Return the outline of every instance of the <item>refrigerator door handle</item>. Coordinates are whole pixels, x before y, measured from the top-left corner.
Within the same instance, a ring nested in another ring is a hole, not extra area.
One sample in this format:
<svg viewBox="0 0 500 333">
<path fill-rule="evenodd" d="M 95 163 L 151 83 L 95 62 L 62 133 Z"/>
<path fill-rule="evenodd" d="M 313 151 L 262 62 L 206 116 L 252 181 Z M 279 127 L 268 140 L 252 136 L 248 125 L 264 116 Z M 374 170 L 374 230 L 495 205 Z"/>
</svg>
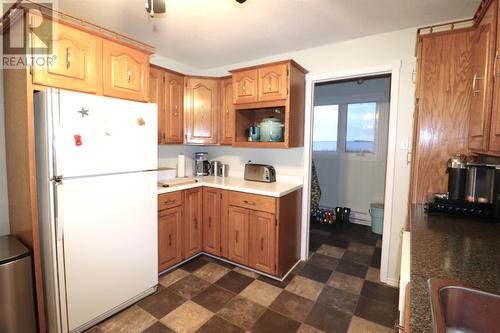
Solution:
<svg viewBox="0 0 500 333">
<path fill-rule="evenodd" d="M 63 193 L 62 181 L 56 178 L 54 182 L 54 212 L 55 216 L 56 238 L 56 242 L 62 242 L 64 238 L 64 222 L 62 209 L 63 205 L 62 203 Z"/>
<path fill-rule="evenodd" d="M 47 109 L 49 113 L 49 118 L 52 123 L 50 127 L 52 131 L 51 136 L 51 145 L 53 164 L 53 172 L 54 177 L 57 176 L 62 175 L 62 160 L 60 152 L 62 151 L 61 146 L 62 132 L 60 117 L 60 93 L 58 89 L 50 88 L 49 91 L 48 105 Z"/>
</svg>

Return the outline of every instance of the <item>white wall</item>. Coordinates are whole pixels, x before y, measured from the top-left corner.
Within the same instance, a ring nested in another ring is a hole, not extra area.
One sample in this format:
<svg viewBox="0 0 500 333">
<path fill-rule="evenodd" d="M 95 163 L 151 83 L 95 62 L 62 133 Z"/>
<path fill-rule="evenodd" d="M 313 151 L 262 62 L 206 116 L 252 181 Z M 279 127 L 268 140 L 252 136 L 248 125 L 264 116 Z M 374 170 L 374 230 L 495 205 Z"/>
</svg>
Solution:
<svg viewBox="0 0 500 333">
<path fill-rule="evenodd" d="M 415 54 L 416 28 L 411 28 L 398 31 L 375 35 L 309 49 L 285 53 L 238 64 L 234 64 L 205 71 L 203 75 L 227 75 L 227 70 L 245 66 L 253 65 L 265 62 L 292 58 L 311 72 L 316 75 L 342 72 L 356 69 L 387 65 L 391 65 L 396 61 L 401 61 L 401 69 L 400 76 L 398 112 L 399 116 L 397 120 L 397 142 L 404 138 L 410 138 L 412 131 L 414 100 L 414 85 L 412 81 L 412 72 L 415 67 Z M 399 274 L 399 264 L 401 241 L 400 231 L 407 216 L 407 203 L 410 174 L 410 166 L 407 162 L 407 151 L 398 149 L 396 156 L 394 177 L 394 184 L 392 220 L 392 226 L 390 234 L 390 254 L 388 271 L 390 280 L 397 281 Z M 298 153 L 296 159 L 303 158 Z"/>
<path fill-rule="evenodd" d="M 390 77 L 366 79 L 361 85 L 354 81 L 348 81 L 317 85 L 314 90 L 314 106 L 353 102 L 359 102 L 376 101 L 378 108 L 378 124 L 376 132 L 377 138 L 376 157 L 358 157 L 354 155 L 323 151 L 313 152 L 313 156 L 322 193 L 320 206 L 333 208 L 337 206 L 350 207 L 357 217 L 370 221 L 368 213 L 371 203 L 384 201 L 388 124 L 390 89 Z"/>
</svg>

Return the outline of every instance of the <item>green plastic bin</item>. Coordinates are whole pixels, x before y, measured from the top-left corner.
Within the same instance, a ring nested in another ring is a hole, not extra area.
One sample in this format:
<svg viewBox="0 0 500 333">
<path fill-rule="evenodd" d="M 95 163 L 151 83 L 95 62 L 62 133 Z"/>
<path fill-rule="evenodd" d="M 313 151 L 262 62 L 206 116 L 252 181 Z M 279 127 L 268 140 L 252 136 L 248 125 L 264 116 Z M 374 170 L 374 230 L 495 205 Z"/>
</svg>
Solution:
<svg viewBox="0 0 500 333">
<path fill-rule="evenodd" d="M 373 233 L 380 235 L 382 235 L 383 231 L 383 226 L 384 208 L 384 204 L 380 203 L 371 203 L 369 212 L 371 216 L 372 229 Z"/>
</svg>

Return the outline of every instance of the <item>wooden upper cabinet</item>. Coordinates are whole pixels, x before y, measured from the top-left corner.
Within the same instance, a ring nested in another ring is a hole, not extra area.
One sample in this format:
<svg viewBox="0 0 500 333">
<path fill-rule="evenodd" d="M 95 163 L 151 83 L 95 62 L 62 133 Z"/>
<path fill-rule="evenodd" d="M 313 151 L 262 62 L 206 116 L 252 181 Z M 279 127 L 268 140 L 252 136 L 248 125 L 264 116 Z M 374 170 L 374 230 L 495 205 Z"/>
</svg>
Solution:
<svg viewBox="0 0 500 333">
<path fill-rule="evenodd" d="M 220 109 L 220 145 L 231 145 L 233 140 L 234 132 L 235 120 L 234 116 L 233 91 L 233 83 L 232 78 L 226 78 L 221 80 L 220 99 L 221 104 Z"/>
<path fill-rule="evenodd" d="M 112 41 L 103 39 L 103 74 L 104 72 L 103 94 L 107 96 L 142 101 L 148 101 L 148 95 L 149 61 L 149 54 L 140 51 Z"/>
<path fill-rule="evenodd" d="M 488 10 L 479 25 L 476 31 L 472 52 L 472 67 L 473 75 L 471 109 L 469 119 L 469 149 L 484 152 L 488 151 L 491 109 L 492 103 L 492 77 L 491 72 L 493 67 L 496 27 L 496 8 L 492 5 Z"/>
<path fill-rule="evenodd" d="M 165 108 L 166 116 L 165 114 L 166 122 L 165 135 L 166 139 L 165 143 L 172 144 L 183 144 L 184 122 L 184 78 L 182 75 L 166 71 L 164 76 L 165 84 L 164 82 L 165 90 Z"/>
<path fill-rule="evenodd" d="M 39 47 L 43 50 L 45 49 L 44 44 L 51 50 L 52 56 L 48 55 L 47 51 L 43 51 L 45 60 L 41 65 L 36 61 L 33 62 L 33 83 L 47 86 L 92 93 L 99 93 L 102 85 L 102 39 L 88 33 L 63 24 L 54 24 L 52 33 L 48 33 L 40 36 L 40 32 L 36 35 L 32 32 L 30 36 L 32 44 L 35 48 Z M 40 17 L 33 14 L 32 19 L 35 20 Z"/>
<path fill-rule="evenodd" d="M 271 101 L 285 99 L 287 98 L 288 88 L 288 74 L 289 70 L 288 68 L 289 64 L 285 63 L 280 64 L 258 67 L 258 101 Z"/>
<path fill-rule="evenodd" d="M 232 77 L 233 81 L 233 100 L 234 104 L 239 104 L 257 102 L 258 100 L 258 73 L 257 69 L 249 69 L 251 70 L 238 71 L 233 73 Z"/>
<path fill-rule="evenodd" d="M 228 259 L 244 265 L 248 265 L 249 259 L 249 248 L 248 243 L 250 216 L 250 210 L 244 208 L 229 206 L 228 213 L 227 227 L 228 241 Z"/>
<path fill-rule="evenodd" d="M 496 154 L 500 154 L 500 32 L 497 30 L 500 29 L 500 26 L 497 22 L 496 31 L 496 50 L 494 59 L 493 88 L 493 103 L 491 115 L 491 122 L 489 144 L 489 151 Z M 500 16 L 500 6 L 498 6 L 498 2 L 494 1 L 491 5 L 493 9 L 497 11 L 497 20 Z"/>
<path fill-rule="evenodd" d="M 209 78 L 189 77 L 185 81 L 185 121 L 184 125 L 185 129 L 185 143 L 192 144 L 218 144 L 218 109 L 219 105 L 218 94 L 218 80 Z"/>
<path fill-rule="evenodd" d="M 178 206 L 170 209 L 160 211 L 158 215 L 158 271 L 160 272 L 182 261 L 182 229 L 184 224 L 183 221 L 183 206 Z"/>
<path fill-rule="evenodd" d="M 202 188 L 195 188 L 184 191 L 185 195 L 184 204 L 185 209 L 184 234 L 184 252 L 185 258 L 192 256 L 202 251 L 203 236 L 202 231 L 202 217 L 203 213 L 202 208 Z"/>
<path fill-rule="evenodd" d="M 258 270 L 271 274 L 276 274 L 276 216 L 273 214 L 256 211 L 251 211 L 250 215 L 249 258 L 249 265 Z"/>
<path fill-rule="evenodd" d="M 164 74 L 163 70 L 155 67 L 151 67 L 149 73 L 149 103 L 157 103 L 158 121 L 158 144 L 164 144 L 166 140 L 165 135 L 166 116 L 165 113 Z"/>
<path fill-rule="evenodd" d="M 204 187 L 203 190 L 203 251 L 218 256 L 221 254 L 221 191 L 216 189 Z"/>
</svg>

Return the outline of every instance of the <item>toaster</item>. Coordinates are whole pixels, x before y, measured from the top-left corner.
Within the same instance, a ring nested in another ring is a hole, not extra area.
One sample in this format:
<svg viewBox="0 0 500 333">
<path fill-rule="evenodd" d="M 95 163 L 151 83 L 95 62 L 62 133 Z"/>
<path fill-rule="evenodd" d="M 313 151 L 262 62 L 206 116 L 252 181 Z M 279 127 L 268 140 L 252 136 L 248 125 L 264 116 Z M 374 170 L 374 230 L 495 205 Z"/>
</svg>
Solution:
<svg viewBox="0 0 500 333">
<path fill-rule="evenodd" d="M 276 181 L 276 172 L 273 166 L 269 165 L 259 164 L 247 163 L 246 165 L 245 163 L 244 178 L 245 180 L 270 183 Z"/>
</svg>

